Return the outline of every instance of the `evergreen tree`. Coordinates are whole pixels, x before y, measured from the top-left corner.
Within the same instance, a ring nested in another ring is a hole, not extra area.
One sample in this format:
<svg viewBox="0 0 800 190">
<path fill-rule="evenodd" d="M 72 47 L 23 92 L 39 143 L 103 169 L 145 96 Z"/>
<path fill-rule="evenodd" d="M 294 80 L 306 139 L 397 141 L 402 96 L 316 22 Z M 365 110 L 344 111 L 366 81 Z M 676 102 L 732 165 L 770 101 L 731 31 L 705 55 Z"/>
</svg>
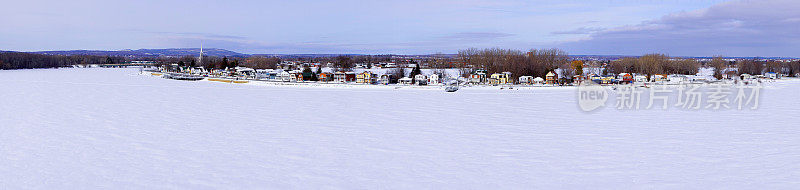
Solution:
<svg viewBox="0 0 800 190">
<path fill-rule="evenodd" d="M 316 76 L 309 67 L 305 67 L 302 72 L 303 78 L 303 79 L 307 79 L 311 81 L 316 81 L 318 80 Z"/>
<path fill-rule="evenodd" d="M 239 60 L 237 59 L 233 59 L 235 60 L 231 62 L 230 66 L 231 68 L 236 67 L 240 66 L 239 65 Z"/>
<path fill-rule="evenodd" d="M 421 72 L 419 64 L 415 64 L 415 68 L 413 69 L 409 75 L 410 78 L 414 78 L 416 75 L 421 74 Z"/>
<path fill-rule="evenodd" d="M 105 65 L 106 64 L 114 64 L 113 58 L 112 60 L 111 57 L 106 57 Z"/>
<path fill-rule="evenodd" d="M 227 57 L 223 57 L 222 61 L 220 65 L 221 68 L 222 66 L 222 69 L 230 67 L 229 66 L 229 65 Z"/>
</svg>

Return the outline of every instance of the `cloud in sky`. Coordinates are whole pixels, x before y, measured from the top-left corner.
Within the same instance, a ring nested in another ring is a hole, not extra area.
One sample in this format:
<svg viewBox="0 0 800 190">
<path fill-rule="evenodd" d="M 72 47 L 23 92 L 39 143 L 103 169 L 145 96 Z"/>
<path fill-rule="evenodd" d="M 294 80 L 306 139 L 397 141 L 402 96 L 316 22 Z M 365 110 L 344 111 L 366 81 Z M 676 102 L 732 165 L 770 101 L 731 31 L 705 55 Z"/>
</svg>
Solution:
<svg viewBox="0 0 800 190">
<path fill-rule="evenodd" d="M 514 34 L 503 33 L 497 32 L 461 32 L 453 34 L 442 37 L 445 39 L 460 40 L 488 40 L 500 38 L 505 37 L 514 36 Z"/>
<path fill-rule="evenodd" d="M 715 55 L 738 56 L 800 56 L 800 2 L 792 0 L 769 0 L 757 1 L 745 0 L 718 4 L 702 10 L 683 12 L 668 15 L 661 18 L 632 25 L 612 28 L 595 32 L 586 39 L 561 44 L 570 52 L 581 54 L 617 54 L 638 55 L 648 53 L 666 53 L 677 56 L 706 56 Z"/>
<path fill-rule="evenodd" d="M 247 53 L 396 53 L 400 54 L 453 53 L 460 49 L 498 47 L 524 50 L 534 48 L 564 48 L 575 54 L 626 54 L 633 55 L 651 52 L 662 52 L 674 55 L 784 55 L 796 50 L 797 24 L 798 3 L 787 0 L 743 1 L 723 3 L 727 0 L 616 1 L 600 0 L 398 0 L 372 1 L 350 0 L 328 1 L 306 0 L 287 1 L 271 0 L 258 1 L 246 0 L 214 1 L 210 0 L 185 0 L 163 1 L 149 0 L 129 1 L 76 0 L 72 1 L 43 0 L 39 1 L 12 1 L 4 3 L 4 11 L 0 11 L 0 49 L 22 51 L 79 49 L 109 49 L 168 48 L 198 47 L 201 41 L 208 47 L 222 48 Z"/>
</svg>

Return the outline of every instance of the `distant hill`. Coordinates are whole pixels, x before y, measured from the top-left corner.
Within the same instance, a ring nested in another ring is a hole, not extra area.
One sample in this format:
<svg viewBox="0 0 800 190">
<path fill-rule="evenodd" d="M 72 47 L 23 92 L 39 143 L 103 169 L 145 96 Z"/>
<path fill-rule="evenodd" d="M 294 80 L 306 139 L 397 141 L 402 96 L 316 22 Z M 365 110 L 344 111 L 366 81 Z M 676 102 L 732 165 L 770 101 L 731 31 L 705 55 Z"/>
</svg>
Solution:
<svg viewBox="0 0 800 190">
<path fill-rule="evenodd" d="M 176 57 L 185 56 L 199 56 L 200 50 L 199 48 L 171 48 L 169 49 L 149 49 L 127 50 L 110 51 L 100 50 L 78 50 L 56 51 L 51 51 L 29 52 L 33 53 L 51 55 L 84 55 L 107 56 L 137 57 L 168 57 L 172 56 Z M 215 48 L 203 48 L 203 54 L 208 56 L 229 57 L 248 57 L 249 55 L 227 50 Z"/>
</svg>

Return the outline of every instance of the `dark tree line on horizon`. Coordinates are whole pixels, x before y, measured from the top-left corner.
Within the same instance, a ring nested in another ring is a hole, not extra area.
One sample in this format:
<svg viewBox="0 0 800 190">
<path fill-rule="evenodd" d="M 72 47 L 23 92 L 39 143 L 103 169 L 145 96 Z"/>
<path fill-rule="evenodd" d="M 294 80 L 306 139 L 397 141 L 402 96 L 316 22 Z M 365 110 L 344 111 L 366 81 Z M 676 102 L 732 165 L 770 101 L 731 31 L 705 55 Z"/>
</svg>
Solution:
<svg viewBox="0 0 800 190">
<path fill-rule="evenodd" d="M 586 66 L 598 68 L 602 68 L 604 74 L 637 73 L 650 75 L 657 74 L 695 74 L 702 66 L 715 68 L 714 76 L 720 79 L 724 71 L 746 74 L 757 75 L 767 72 L 774 72 L 789 75 L 800 73 L 800 61 L 786 62 L 771 60 L 765 61 L 754 58 L 731 61 L 726 61 L 720 56 L 714 57 L 710 62 L 702 63 L 694 59 L 674 58 L 664 54 L 649 54 L 637 57 L 627 57 L 611 61 L 602 61 L 575 60 L 569 57 L 567 52 L 556 48 L 548 49 L 532 49 L 528 51 L 510 49 L 492 48 L 482 49 L 470 48 L 459 51 L 455 57 L 442 55 L 416 59 L 393 55 L 347 55 L 316 57 L 281 58 L 264 56 L 236 57 L 224 57 L 204 56 L 201 64 L 196 56 L 168 57 L 148 57 L 136 58 L 109 56 L 81 55 L 53 55 L 18 52 L 0 52 L 0 69 L 6 70 L 13 69 L 23 69 L 69 67 L 73 65 L 118 64 L 134 60 L 153 61 L 159 66 L 167 64 L 177 64 L 181 66 L 201 67 L 216 69 L 232 68 L 238 66 L 243 66 L 258 69 L 274 69 L 280 67 L 284 69 L 301 69 L 296 67 L 282 67 L 280 63 L 285 61 L 309 62 L 326 64 L 330 62 L 336 71 L 347 71 L 351 69 L 357 64 L 362 64 L 369 68 L 371 63 L 386 62 L 393 62 L 402 67 L 410 64 L 436 70 L 450 68 L 460 68 L 462 76 L 466 76 L 478 69 L 483 69 L 490 73 L 511 72 L 513 77 L 526 76 L 536 76 L 543 77 L 549 72 L 558 69 L 562 70 L 567 79 L 576 74 L 582 74 L 582 69 L 586 61 Z M 390 72 L 400 76 L 404 69 L 396 69 Z"/>
<path fill-rule="evenodd" d="M 68 56 L 60 55 L 50 55 L 16 52 L 0 52 L 0 69 L 6 70 L 19 69 L 51 68 L 66 67 L 74 65 L 106 64 L 112 64 L 124 62 L 126 58 L 118 57 L 103 56 L 81 55 L 72 55 Z"/>
</svg>

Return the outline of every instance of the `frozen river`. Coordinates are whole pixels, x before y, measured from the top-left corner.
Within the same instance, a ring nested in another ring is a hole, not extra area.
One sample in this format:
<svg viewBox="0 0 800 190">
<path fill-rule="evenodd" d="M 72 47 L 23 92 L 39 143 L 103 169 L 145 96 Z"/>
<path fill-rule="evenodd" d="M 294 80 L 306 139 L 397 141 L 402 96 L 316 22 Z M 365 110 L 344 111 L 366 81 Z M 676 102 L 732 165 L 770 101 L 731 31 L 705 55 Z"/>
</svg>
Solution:
<svg viewBox="0 0 800 190">
<path fill-rule="evenodd" d="M 463 89 L 455 93 L 432 90 L 380 88 L 359 89 L 261 86 L 200 81 L 178 81 L 138 75 L 139 69 L 48 69 L 0 71 L 0 189 L 129 189 L 299 188 L 304 189 L 695 189 L 789 189 L 800 187 L 800 136 L 797 117 L 800 112 L 800 84 L 797 80 L 772 83 L 763 91 L 759 110 L 662 110 L 622 111 L 610 108 L 588 113 L 577 108 L 575 88 L 538 88 L 531 90 Z"/>
</svg>

